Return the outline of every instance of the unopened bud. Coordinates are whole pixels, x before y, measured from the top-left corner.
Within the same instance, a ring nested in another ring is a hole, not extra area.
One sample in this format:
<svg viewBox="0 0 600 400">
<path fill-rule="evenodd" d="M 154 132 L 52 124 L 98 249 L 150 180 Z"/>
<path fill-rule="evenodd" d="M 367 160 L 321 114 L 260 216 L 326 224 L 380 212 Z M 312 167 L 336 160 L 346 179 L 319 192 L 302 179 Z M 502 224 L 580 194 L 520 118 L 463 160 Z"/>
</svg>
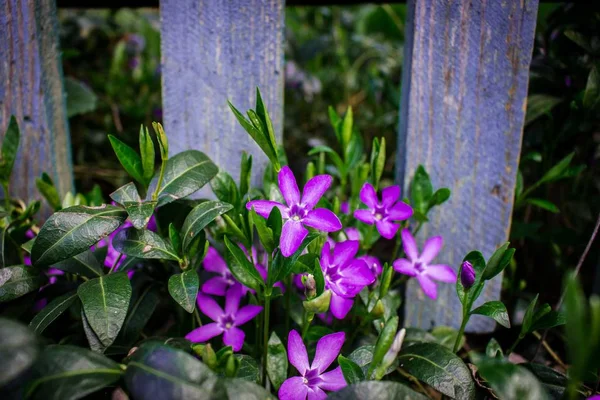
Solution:
<svg viewBox="0 0 600 400">
<path fill-rule="evenodd" d="M 391 346 L 386 353 L 381 363 L 376 372 L 376 376 L 380 379 L 384 376 L 388 368 L 393 364 L 396 359 L 401 348 L 406 334 L 406 329 L 402 328 L 396 335 L 393 341 Z"/>
<path fill-rule="evenodd" d="M 236 376 L 240 365 L 240 360 L 236 358 L 232 353 L 226 360 L 225 367 L 225 375 L 228 377 L 232 378 Z"/>
<path fill-rule="evenodd" d="M 303 276 L 302 277 L 302 283 L 305 289 L 305 295 L 308 300 L 310 300 L 316 297 L 316 282 L 313 275 L 312 274 L 308 274 Z"/>
<path fill-rule="evenodd" d="M 464 261 L 462 264 L 460 277 L 463 287 L 467 289 L 474 285 L 476 275 L 472 264 L 468 261 Z"/>
<path fill-rule="evenodd" d="M 383 303 L 381 300 L 377 300 L 377 301 L 370 313 L 370 314 L 374 320 L 381 318 L 384 314 L 385 308 Z"/>
<path fill-rule="evenodd" d="M 212 348 L 211 344 L 206 344 L 202 350 L 201 354 L 202 360 L 208 367 L 212 369 L 216 368 L 217 364 L 217 358 L 216 354 Z"/>
<path fill-rule="evenodd" d="M 310 314 L 319 314 L 324 313 L 329 310 L 329 307 L 331 299 L 331 290 L 326 290 L 319 296 L 311 300 L 303 301 L 303 305 L 306 311 Z"/>
</svg>

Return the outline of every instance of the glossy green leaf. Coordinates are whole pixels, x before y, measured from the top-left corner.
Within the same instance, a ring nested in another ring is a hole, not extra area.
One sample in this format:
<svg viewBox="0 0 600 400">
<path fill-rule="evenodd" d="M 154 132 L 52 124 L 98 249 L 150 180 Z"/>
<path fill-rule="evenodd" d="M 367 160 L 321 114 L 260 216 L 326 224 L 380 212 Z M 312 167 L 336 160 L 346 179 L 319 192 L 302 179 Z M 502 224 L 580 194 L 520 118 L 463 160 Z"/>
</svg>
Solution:
<svg viewBox="0 0 600 400">
<path fill-rule="evenodd" d="M 311 149 L 308 153 L 309 156 L 315 155 L 321 153 L 325 153 L 330 156 L 332 161 L 338 170 L 341 174 L 345 174 L 346 169 L 345 165 L 343 161 L 337 152 L 328 146 L 320 145 L 321 146 L 316 146 Z"/>
<path fill-rule="evenodd" d="M 496 339 L 492 338 L 488 343 L 486 347 L 486 356 L 492 358 L 502 358 L 504 357 L 504 353 L 500 345 Z"/>
<path fill-rule="evenodd" d="M 217 166 L 202 152 L 195 150 L 188 150 L 178 154 L 168 160 L 165 169 L 163 182 L 158 194 L 158 207 L 188 196 L 196 192 L 212 179 L 218 172 Z"/>
<path fill-rule="evenodd" d="M 13 114 L 10 119 L 7 129 L 2 140 L 0 167 L 0 180 L 7 182 L 9 181 L 17 154 L 20 140 L 20 133 L 17 121 Z"/>
<path fill-rule="evenodd" d="M 332 393 L 326 398 L 329 400 L 368 400 L 372 399 L 383 400 L 425 400 L 429 398 L 398 382 L 386 381 L 365 381 L 348 386 L 338 391 Z"/>
<path fill-rule="evenodd" d="M 112 135 L 108 135 L 109 140 L 114 151 L 119 161 L 125 170 L 132 178 L 141 183 L 144 183 L 144 173 L 141 159 L 138 153 L 132 148 L 114 136 Z"/>
<path fill-rule="evenodd" d="M 562 98 L 548 95 L 544 94 L 533 94 L 527 97 L 527 108 L 525 120 L 525 126 L 542 116 L 549 114 L 552 109 L 558 104 L 562 101 Z"/>
<path fill-rule="evenodd" d="M 50 400 L 72 400 L 84 398 L 88 395 L 113 384 L 119 380 L 123 372 L 117 363 L 102 355 L 83 348 L 67 345 L 50 345 L 45 348 L 35 365 L 34 372 L 34 378 L 29 382 L 25 392 L 27 398 Z"/>
<path fill-rule="evenodd" d="M 195 307 L 197 294 L 198 294 L 199 282 L 198 273 L 193 269 L 181 273 L 175 274 L 170 277 L 168 283 L 168 290 L 174 300 L 189 313 L 193 312 Z"/>
<path fill-rule="evenodd" d="M 536 198 L 528 198 L 524 201 L 528 204 L 529 204 L 533 205 L 537 207 L 553 213 L 559 213 L 560 211 L 556 205 L 548 200 Z"/>
<path fill-rule="evenodd" d="M 0 369 L 0 388 L 13 380 L 28 370 L 29 370 L 38 356 L 39 348 L 35 334 L 24 325 L 18 322 L 0 316 L 0 360 L 2 360 L 2 366 Z"/>
<path fill-rule="evenodd" d="M 182 241 L 181 236 L 179 232 L 173 223 L 169 223 L 169 239 L 173 248 L 176 253 L 176 254 L 181 255 L 182 249 Z"/>
<path fill-rule="evenodd" d="M 117 343 L 122 343 L 129 346 L 133 345 L 151 317 L 160 301 L 160 295 L 156 285 L 148 285 L 143 290 L 139 291 L 134 290 L 132 299 L 130 303 L 128 312 L 117 339 Z"/>
<path fill-rule="evenodd" d="M 509 265 L 510 261 L 514 255 L 515 249 L 510 249 L 507 247 L 511 244 L 507 242 L 500 247 L 495 251 L 489 259 L 486 265 L 482 275 L 482 280 L 489 280 L 493 278 L 499 274 Z"/>
<path fill-rule="evenodd" d="M 353 115 L 352 108 L 353 107 L 349 106 L 344 117 L 342 121 L 341 130 L 341 143 L 342 148 L 346 148 L 350 141 L 352 135 L 353 125 Z"/>
<path fill-rule="evenodd" d="M 16 265 L 0 269 L 0 303 L 10 301 L 20 297 L 28 293 L 38 289 L 46 283 L 47 279 L 45 275 L 43 275 L 39 269 L 30 266 L 22 265 Z"/>
<path fill-rule="evenodd" d="M 109 347 L 117 336 L 126 317 L 132 292 L 130 281 L 124 272 L 117 273 L 93 279 L 86 282 L 79 286 L 77 292 L 83 306 L 84 311 L 90 325 L 104 346 Z"/>
<path fill-rule="evenodd" d="M 428 342 L 435 342 L 440 344 L 446 347 L 451 350 L 453 349 L 458 333 L 456 329 L 446 326 L 437 326 L 432 329 L 430 334 L 433 336 L 434 340 L 422 340 Z M 459 342 L 459 348 L 461 348 L 465 341 L 464 335 Z"/>
<path fill-rule="evenodd" d="M 438 391 L 452 398 L 459 399 L 475 399 L 475 386 L 469 369 L 461 359 L 449 349 L 441 345 L 434 343 L 418 343 L 401 350 L 398 356 L 401 368 Z"/>
<path fill-rule="evenodd" d="M 267 220 L 267 226 L 272 230 L 273 234 L 274 245 L 275 247 L 279 246 L 279 240 L 281 235 L 283 222 L 281 212 L 278 207 L 274 207 L 271 211 Z"/>
<path fill-rule="evenodd" d="M 558 326 L 565 325 L 567 320 L 566 314 L 562 312 L 552 310 L 544 315 L 534 320 L 530 328 L 530 332 L 543 330 L 552 328 Z"/>
<path fill-rule="evenodd" d="M 530 331 L 531 327 L 533 323 L 533 319 L 537 302 L 539 295 L 538 293 L 530 303 L 527 308 L 524 315 L 522 323 L 521 334 L 523 335 Z"/>
<path fill-rule="evenodd" d="M 263 133 L 267 140 L 276 158 L 276 161 L 272 163 L 279 169 L 279 161 L 277 155 L 277 148 L 278 148 L 275 137 L 273 125 L 266 106 L 263 101 L 260 91 L 257 86 L 256 95 L 256 114 L 260 119 L 266 129 L 264 129 Z"/>
<path fill-rule="evenodd" d="M 29 327 L 34 330 L 37 334 L 41 334 L 48 326 L 74 303 L 77 298 L 77 291 L 72 291 L 54 299 L 43 308 L 30 322 Z"/>
<path fill-rule="evenodd" d="M 272 229 L 268 227 L 267 222 L 264 218 L 258 215 L 253 208 L 250 213 L 252 220 L 257 232 L 261 243 L 267 252 L 272 253 L 275 249 L 275 242 L 274 235 Z"/>
<path fill-rule="evenodd" d="M 470 312 L 471 315 L 477 314 L 489 317 L 493 319 L 501 325 L 507 328 L 510 328 L 510 323 L 509 319 L 508 312 L 505 305 L 500 301 L 489 301 L 478 307 Z"/>
<path fill-rule="evenodd" d="M 380 363 L 391 346 L 394 340 L 398 326 L 399 321 L 397 316 L 396 316 L 389 319 L 386 323 L 378 338 L 374 348 L 372 361 L 366 377 L 370 378 L 372 371 L 379 366 Z"/>
<path fill-rule="evenodd" d="M 434 192 L 434 193 L 430 199 L 428 205 L 428 209 L 432 208 L 432 207 L 441 205 L 449 199 L 451 195 L 451 193 L 450 189 L 446 188 L 441 188 Z"/>
<path fill-rule="evenodd" d="M 120 231 L 114 236 L 112 243 L 114 247 L 118 252 L 131 256 L 143 259 L 162 259 L 178 261 L 179 259 L 171 245 L 156 233 L 148 230 L 138 230 L 134 228 L 128 228 Z"/>
<path fill-rule="evenodd" d="M 156 134 L 159 145 L 161 158 L 163 162 L 168 159 L 169 147 L 168 139 L 164 130 L 161 124 L 157 122 L 152 122 L 152 127 Z"/>
<path fill-rule="evenodd" d="M 157 203 L 154 201 L 148 201 L 146 202 L 125 202 L 124 206 L 129 216 L 129 219 L 134 227 L 137 229 L 144 229 L 147 225 L 151 218 L 154 212 Z"/>
<path fill-rule="evenodd" d="M 234 277 L 241 283 L 246 286 L 255 290 L 259 290 L 264 285 L 264 281 L 256 268 L 248 259 L 246 255 L 239 246 L 233 243 L 225 236 L 224 240 L 228 255 L 227 259 L 229 268 Z"/>
<path fill-rule="evenodd" d="M 377 138 L 374 138 L 372 150 L 370 160 L 370 166 L 371 180 L 376 190 L 379 186 L 379 182 L 381 178 L 385 166 L 386 156 L 386 144 L 385 137 L 382 137 L 380 142 Z"/>
<path fill-rule="evenodd" d="M 568 155 L 560 161 L 544 174 L 544 175 L 538 182 L 538 184 L 554 181 L 563 178 L 568 169 L 569 166 L 575 154 L 574 152 Z"/>
<path fill-rule="evenodd" d="M 339 355 L 337 360 L 346 381 L 350 385 L 363 381 L 365 377 L 362 370 L 359 365 L 347 358 L 341 355 Z"/>
<path fill-rule="evenodd" d="M 348 356 L 348 360 L 349 359 L 360 367 L 366 379 L 368 375 L 368 370 L 370 369 L 373 356 L 374 345 L 365 345 L 357 348 Z M 396 369 L 398 365 L 396 360 L 385 372 L 386 375 L 392 372 Z M 375 369 L 375 366 L 372 368 Z"/>
<path fill-rule="evenodd" d="M 97 96 L 88 85 L 81 81 L 70 77 L 65 77 L 64 82 L 64 88 L 66 96 L 66 107 L 67 117 L 70 118 L 76 115 L 88 113 L 95 110 L 97 105 Z"/>
<path fill-rule="evenodd" d="M 287 379 L 288 361 L 287 353 L 285 347 L 275 332 L 273 331 L 268 341 L 267 362 L 267 374 L 275 390 L 278 390 L 282 383 Z"/>
<path fill-rule="evenodd" d="M 87 250 L 70 258 L 53 265 L 54 268 L 67 272 L 90 278 L 100 277 L 104 274 L 102 266 L 92 251 Z"/>
<path fill-rule="evenodd" d="M 97 353 L 104 353 L 108 346 L 102 343 L 98 335 L 96 334 L 91 325 L 88 318 L 87 318 L 83 309 L 81 309 L 81 321 L 84 332 L 89 345 L 89 348 L 93 351 Z"/>
<path fill-rule="evenodd" d="M 242 154 L 240 169 L 240 184 L 239 189 L 240 197 L 245 196 L 249 191 L 251 184 L 251 179 L 252 177 L 251 174 L 253 157 L 244 151 Z"/>
<path fill-rule="evenodd" d="M 229 173 L 225 172 L 227 171 L 220 170 L 210 182 L 211 189 L 217 198 L 218 199 L 225 203 L 229 203 L 236 206 L 239 204 L 241 196 L 237 187 L 236 183 Z"/>
<path fill-rule="evenodd" d="M 258 383 L 260 376 L 259 366 L 256 360 L 252 357 L 247 355 L 239 354 L 235 354 L 235 356 L 239 361 L 239 366 L 236 377 L 240 379 L 255 383 Z"/>
<path fill-rule="evenodd" d="M 120 187 L 110 194 L 110 198 L 120 205 L 124 205 L 125 203 L 132 202 L 140 202 L 142 201 L 139 195 L 137 188 L 133 182 L 129 182 L 129 183 L 125 185 Z"/>
<path fill-rule="evenodd" d="M 549 398 L 541 384 L 530 371 L 523 367 L 498 358 L 492 359 L 486 358 L 481 361 L 476 363 L 479 375 L 491 386 L 497 398 L 509 400 L 531 399 L 542 400 Z"/>
<path fill-rule="evenodd" d="M 541 383 L 543 387 L 551 399 L 559 400 L 563 398 L 568 381 L 568 377 L 563 374 L 550 367 L 541 364 L 529 363 L 521 364 L 521 366 L 533 373 Z"/>
<path fill-rule="evenodd" d="M 414 209 L 426 215 L 429 202 L 433 194 L 433 188 L 428 174 L 423 166 L 419 165 L 416 170 L 412 181 L 410 187 L 411 202 Z"/>
<path fill-rule="evenodd" d="M 292 272 L 294 266 L 306 248 L 321 235 L 317 233 L 310 233 L 304 240 L 296 252 L 287 258 L 282 256 L 281 252 L 278 252 L 269 271 L 268 280 L 268 285 L 272 286 L 275 283 L 287 276 Z"/>
<path fill-rule="evenodd" d="M 583 97 L 582 102 L 585 108 L 590 109 L 597 105 L 600 98 L 600 73 L 598 70 L 598 66 L 593 66 L 590 71 L 587 81 Z"/>
<path fill-rule="evenodd" d="M 49 205 L 56 211 L 61 208 L 61 201 L 60 196 L 50 177 L 45 173 L 43 173 L 41 178 L 36 178 L 36 186 L 41 195 L 45 198 Z"/>
<path fill-rule="evenodd" d="M 107 205 L 99 207 L 75 206 L 54 213 L 42 227 L 33 246 L 31 255 L 33 264 L 37 266 L 51 265 L 74 256 L 83 252 L 119 227 L 125 219 L 127 214 L 124 210 L 118 207 Z"/>
<path fill-rule="evenodd" d="M 183 251 L 185 252 L 198 234 L 219 216 L 227 212 L 232 209 L 232 205 L 218 201 L 205 201 L 193 208 L 186 218 L 181 229 L 181 233 L 183 240 Z"/>
<path fill-rule="evenodd" d="M 142 124 L 140 127 L 139 139 L 139 143 L 142 166 L 142 174 L 144 181 L 144 185 L 148 186 L 154 174 L 155 166 L 155 149 L 152 137 L 149 132 L 147 127 L 145 128 Z"/>
</svg>

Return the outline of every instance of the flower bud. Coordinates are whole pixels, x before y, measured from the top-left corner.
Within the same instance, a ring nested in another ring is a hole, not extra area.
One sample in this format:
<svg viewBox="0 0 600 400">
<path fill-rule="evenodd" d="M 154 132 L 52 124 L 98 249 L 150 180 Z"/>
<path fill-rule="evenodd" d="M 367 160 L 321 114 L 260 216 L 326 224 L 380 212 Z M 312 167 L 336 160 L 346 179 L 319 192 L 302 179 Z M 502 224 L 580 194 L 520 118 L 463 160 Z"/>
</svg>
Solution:
<svg viewBox="0 0 600 400">
<path fill-rule="evenodd" d="M 461 268 L 461 273 L 460 277 L 463 287 L 467 289 L 474 285 L 476 274 L 472 264 L 468 261 L 463 261 Z"/>
<path fill-rule="evenodd" d="M 310 300 L 316 297 L 316 282 L 313 275 L 312 274 L 308 274 L 303 276 L 302 277 L 302 283 L 305 289 L 305 295 L 308 300 Z"/>
<path fill-rule="evenodd" d="M 216 354 L 212 348 L 211 344 L 206 344 L 203 348 L 201 352 L 202 361 L 210 368 L 212 369 L 216 368 L 217 364 L 217 358 Z"/>
<path fill-rule="evenodd" d="M 380 318 L 384 316 L 385 308 L 383 303 L 381 300 L 377 300 L 377 301 L 370 313 L 371 317 L 375 320 Z"/>
<path fill-rule="evenodd" d="M 326 290 L 319 296 L 311 300 L 303 301 L 303 305 L 306 311 L 310 314 L 319 314 L 324 313 L 329 310 L 329 307 L 331 299 L 331 290 Z"/>
<path fill-rule="evenodd" d="M 224 371 L 226 376 L 232 378 L 236 376 L 240 366 L 240 360 L 235 357 L 232 352 L 226 359 Z"/>
</svg>

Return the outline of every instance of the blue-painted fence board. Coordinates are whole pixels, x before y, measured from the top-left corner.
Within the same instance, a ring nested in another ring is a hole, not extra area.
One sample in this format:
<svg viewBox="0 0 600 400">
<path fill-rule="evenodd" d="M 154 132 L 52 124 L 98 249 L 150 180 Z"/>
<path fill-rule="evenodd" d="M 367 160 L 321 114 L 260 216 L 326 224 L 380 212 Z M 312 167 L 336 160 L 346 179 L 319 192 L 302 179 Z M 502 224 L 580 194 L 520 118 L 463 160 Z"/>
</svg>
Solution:
<svg viewBox="0 0 600 400">
<path fill-rule="evenodd" d="M 16 116 L 21 132 L 21 143 L 12 175 L 10 191 L 12 195 L 26 200 L 41 199 L 35 185 L 35 179 L 45 171 L 52 177 L 62 195 L 73 188 L 70 140 L 63 87 L 63 77 L 58 40 L 58 23 L 54 1 L 36 0 L 0 0 L 0 136 L 3 136 L 11 116 Z"/>
<path fill-rule="evenodd" d="M 194 148 L 205 152 L 219 167 L 224 169 L 237 179 L 239 175 L 241 151 L 247 151 L 253 155 L 253 185 L 259 185 L 267 160 L 258 147 L 239 125 L 226 103 L 229 99 L 241 112 L 254 107 L 256 86 L 260 87 L 263 98 L 272 118 L 277 138 L 281 141 L 283 120 L 283 50 L 284 0 L 165 0 L 160 2 L 162 43 L 163 103 L 165 130 L 170 139 L 172 153 Z M 201 195 L 210 195 L 207 189 Z"/>
<path fill-rule="evenodd" d="M 457 268 L 469 250 L 480 249 L 486 258 L 508 238 L 525 111 L 529 65 L 531 60 L 538 0 L 408 0 L 408 12 L 398 148 L 397 177 L 407 190 L 409 181 L 418 165 L 423 164 L 430 173 L 434 186 L 451 188 L 453 192 L 449 203 L 433 211 L 429 222 L 419 234 L 421 244 L 426 237 L 439 234 L 444 236 L 444 248 L 436 260 Z M 408 325 L 429 328 L 435 324 L 459 327 L 461 320 L 461 309 L 453 284 L 440 284 L 438 300 L 433 301 L 424 296 L 416 281 L 407 286 L 406 317 Z M 484 317 L 473 317 L 466 329 L 470 331 L 491 331 L 495 322 Z M 501 280 L 501 275 L 487 285 L 480 302 L 499 299 Z"/>
</svg>

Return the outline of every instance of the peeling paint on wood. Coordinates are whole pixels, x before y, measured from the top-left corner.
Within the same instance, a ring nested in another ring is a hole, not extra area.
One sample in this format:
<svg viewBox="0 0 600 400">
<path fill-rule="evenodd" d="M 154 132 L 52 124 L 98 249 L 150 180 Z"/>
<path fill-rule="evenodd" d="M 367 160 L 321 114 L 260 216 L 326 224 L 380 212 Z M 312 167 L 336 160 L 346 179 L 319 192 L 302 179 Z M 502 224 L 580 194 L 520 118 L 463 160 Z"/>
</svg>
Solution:
<svg viewBox="0 0 600 400">
<path fill-rule="evenodd" d="M 444 238 L 444 248 L 436 260 L 458 268 L 463 256 L 473 249 L 480 249 L 486 258 L 508 238 L 525 112 L 522 106 L 526 97 L 538 4 L 537 0 L 510 1 L 475 0 L 409 0 L 398 148 L 397 178 L 407 190 L 409 181 L 418 165 L 423 164 L 430 174 L 435 187 L 449 187 L 453 191 L 450 201 L 430 215 L 430 221 L 420 233 L 420 240 L 440 233 Z M 429 328 L 434 324 L 458 327 L 461 321 L 461 308 L 453 284 L 440 284 L 438 301 L 432 301 L 425 297 L 415 281 L 407 286 L 406 318 L 408 325 Z M 478 303 L 500 298 L 501 279 L 501 275 L 487 285 Z M 491 331 L 496 323 L 484 317 L 472 317 L 467 331 Z"/>
<path fill-rule="evenodd" d="M 284 0 L 165 0 L 160 2 L 162 43 L 163 101 L 165 129 L 170 141 L 173 154 L 184 150 L 195 149 L 205 152 L 219 167 L 227 171 L 237 180 L 239 176 L 242 150 L 253 154 L 253 186 L 260 183 L 267 160 L 258 147 L 238 123 L 226 104 L 228 99 L 242 112 L 254 107 L 256 86 L 260 88 L 274 125 L 277 139 L 281 141 L 283 120 L 283 54 Z M 206 186 L 199 194 L 206 196 L 211 195 Z"/>
<path fill-rule="evenodd" d="M 63 86 L 63 77 L 58 38 L 58 23 L 54 1 L 34 0 L 0 0 L 0 134 L 3 136 L 12 114 L 16 116 L 21 133 L 21 143 L 12 176 L 10 192 L 13 196 L 17 196 L 29 201 L 42 198 L 35 185 L 35 179 L 41 176 L 42 172 L 47 172 L 53 179 L 61 195 L 73 189 L 73 184 L 70 139 Z M 45 207 L 46 214 L 50 208 Z"/>
</svg>

